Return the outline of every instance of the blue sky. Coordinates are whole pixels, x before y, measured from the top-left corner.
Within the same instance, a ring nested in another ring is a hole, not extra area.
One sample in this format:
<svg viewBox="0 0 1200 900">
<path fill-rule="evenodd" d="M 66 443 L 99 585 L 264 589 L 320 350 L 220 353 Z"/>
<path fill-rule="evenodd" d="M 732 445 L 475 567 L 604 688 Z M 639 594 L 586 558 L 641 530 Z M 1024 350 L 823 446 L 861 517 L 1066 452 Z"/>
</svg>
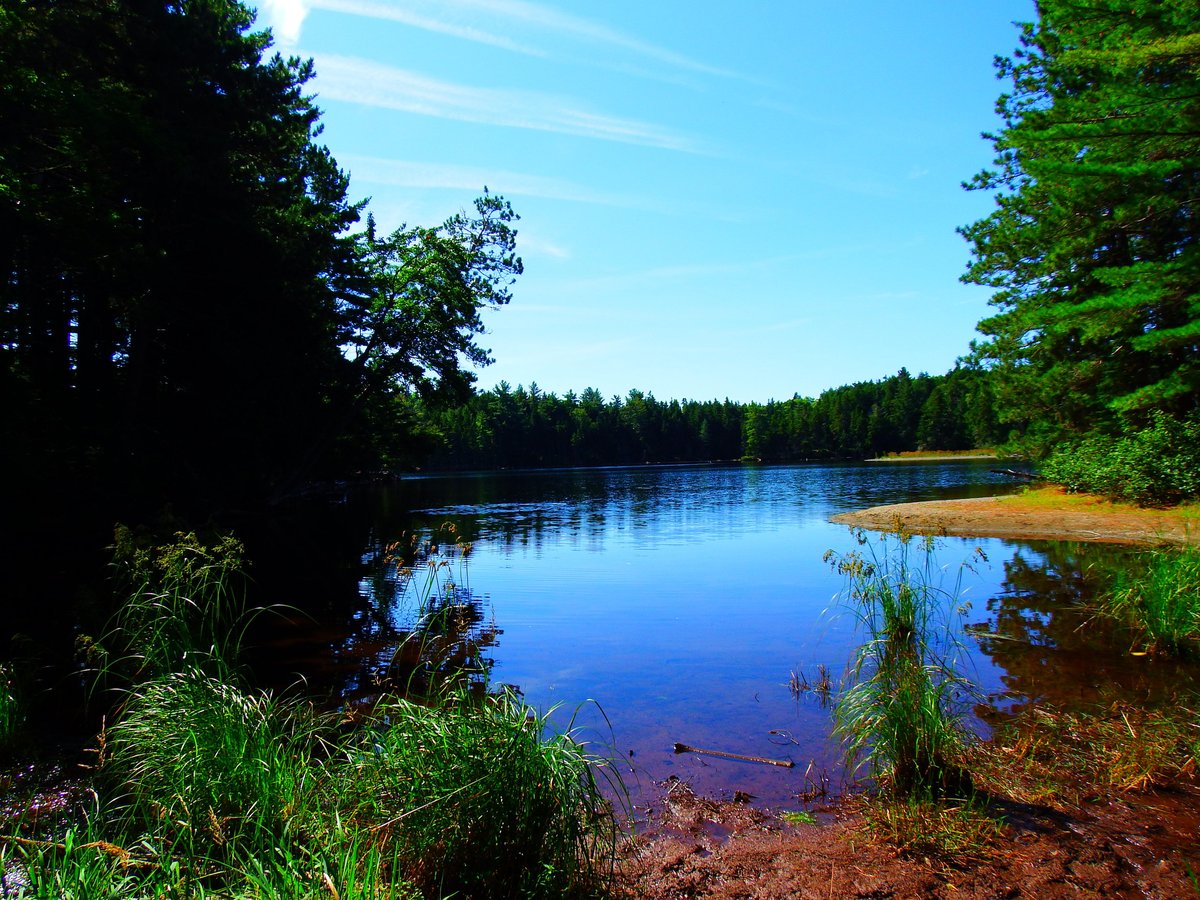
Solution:
<svg viewBox="0 0 1200 900">
<path fill-rule="evenodd" d="M 938 375 L 954 366 L 987 310 L 988 291 L 958 283 L 970 254 L 955 228 L 988 214 L 993 198 L 960 187 L 992 158 L 981 132 L 995 128 L 994 103 L 1002 88 L 991 63 L 1017 46 L 1015 22 L 1033 18 L 1033 0 L 848 0 L 842 4 L 801 0 L 556 2 L 552 0 L 261 0 L 259 24 L 272 27 L 279 49 L 314 59 L 326 142 L 384 228 L 441 222 L 487 188 L 508 198 L 520 216 L 518 246 L 526 268 L 509 306 L 487 314 L 484 338 L 497 362 L 478 373 L 482 389 L 505 380 L 560 393 L 595 386 L 607 397 L 638 388 L 660 398 L 766 401 L 894 374 L 901 366 Z"/>
</svg>

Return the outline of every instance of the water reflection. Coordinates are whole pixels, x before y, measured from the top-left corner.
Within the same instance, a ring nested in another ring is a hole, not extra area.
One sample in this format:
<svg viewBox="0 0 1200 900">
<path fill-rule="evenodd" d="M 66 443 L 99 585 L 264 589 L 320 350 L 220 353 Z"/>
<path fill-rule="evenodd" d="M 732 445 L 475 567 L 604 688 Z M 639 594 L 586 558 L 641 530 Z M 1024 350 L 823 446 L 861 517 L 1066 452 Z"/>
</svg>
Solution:
<svg viewBox="0 0 1200 900">
<path fill-rule="evenodd" d="M 1003 690 L 991 696 L 991 707 L 980 713 L 993 722 L 1043 704 L 1071 710 L 1118 700 L 1154 706 L 1174 700 L 1178 692 L 1195 691 L 1200 684 L 1200 667 L 1194 663 L 1132 654 L 1135 644 L 1132 633 L 1095 612 L 1091 599 L 1115 570 L 1127 565 L 1135 551 L 1106 545 L 1065 542 L 1040 542 L 1018 547 L 1004 564 L 1004 578 L 996 595 L 987 601 L 988 618 L 976 628 L 980 649 L 1002 672 Z"/>
<path fill-rule="evenodd" d="M 636 786 L 679 774 L 703 793 L 741 790 L 770 803 L 792 802 L 824 774 L 836 781 L 841 756 L 829 737 L 830 715 L 812 692 L 793 692 L 793 672 L 812 680 L 825 670 L 836 685 L 856 646 L 853 616 L 836 614 L 841 579 L 821 561 L 826 549 L 844 552 L 856 546 L 849 529 L 827 522 L 836 513 L 875 504 L 970 496 L 1014 489 L 985 462 L 886 466 L 670 467 L 416 477 L 347 497 L 329 511 L 323 538 L 284 558 L 298 575 L 281 601 L 305 610 L 304 625 L 274 636 L 270 654 L 285 671 L 299 671 L 347 703 L 409 681 L 437 681 L 450 661 L 467 665 L 474 691 L 486 679 L 516 686 L 541 710 L 560 705 L 556 723 L 575 726 L 628 764 L 625 773 Z M 947 538 L 937 555 L 951 579 L 980 546 L 993 562 L 967 574 L 963 586 L 976 628 L 968 671 L 1001 710 L 1009 713 L 1034 703 L 1088 700 L 1114 689 L 1146 695 L 1195 676 L 1159 660 L 1129 657 L 1119 632 L 1085 625 L 1089 578 L 1121 552 L 1095 545 L 1031 544 Z M 794 771 L 674 755 L 674 742 L 761 757 L 791 756 Z M 413 547 L 437 544 L 439 585 L 422 595 L 430 554 L 406 556 L 395 544 Z M 452 541 L 439 534 L 448 522 L 456 528 Z M 474 546 L 465 560 L 458 544 Z M 990 706 L 979 713 L 995 722 Z"/>
</svg>

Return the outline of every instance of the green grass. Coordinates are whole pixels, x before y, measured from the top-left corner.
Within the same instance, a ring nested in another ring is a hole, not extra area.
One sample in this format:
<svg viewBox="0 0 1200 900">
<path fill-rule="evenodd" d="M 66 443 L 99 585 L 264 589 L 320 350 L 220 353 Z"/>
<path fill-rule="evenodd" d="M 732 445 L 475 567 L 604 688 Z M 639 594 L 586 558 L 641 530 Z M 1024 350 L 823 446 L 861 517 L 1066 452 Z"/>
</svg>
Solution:
<svg viewBox="0 0 1200 900">
<path fill-rule="evenodd" d="M 938 799 L 907 797 L 909 798 L 867 803 L 862 807 L 865 829 L 872 837 L 886 843 L 901 853 L 924 857 L 951 857 L 958 861 L 982 857 L 1003 834 L 1003 822 L 990 814 L 983 804 L 971 799 L 953 803 Z"/>
<path fill-rule="evenodd" d="M 0 861 L 11 870 L 0 893 L 20 895 L 8 881 L 20 878 L 28 897 L 301 900 L 372 900 L 445 897 L 590 897 L 604 895 L 615 865 L 616 821 L 600 792 L 598 759 L 512 695 L 479 691 L 477 668 L 454 677 L 456 639 L 447 619 L 458 614 L 458 590 L 439 562 L 429 571 L 433 586 L 420 596 L 423 644 L 446 643 L 433 666 L 447 684 L 458 688 L 424 692 L 421 703 L 392 697 L 346 718 L 317 714 L 309 704 L 253 690 L 239 681 L 237 626 L 243 619 L 238 593 L 230 588 L 240 571 L 240 547 L 230 540 L 208 547 L 189 535 L 180 535 L 167 547 L 138 547 L 128 538 L 118 554 L 131 595 L 105 642 L 118 649 L 117 662 L 97 668 L 97 676 L 116 682 L 120 696 L 112 723 L 98 736 L 95 804 L 57 832 L 20 823 L 0 838 Z"/>
<path fill-rule="evenodd" d="M 939 797 L 969 790 L 969 779 L 960 763 L 969 737 L 965 728 L 966 703 L 974 692 L 957 670 L 956 656 L 961 648 L 956 638 L 959 580 L 949 589 L 943 588 L 934 557 L 934 541 L 902 534 L 882 535 L 874 545 L 859 532 L 860 545 L 868 549 L 843 555 L 827 553 L 826 558 L 848 583 L 841 597 L 857 617 L 863 642 L 847 671 L 845 686 L 834 707 L 835 734 L 842 739 L 851 768 L 866 768 L 881 790 L 893 799 Z"/>
<path fill-rule="evenodd" d="M 551 732 L 547 720 L 508 694 L 486 696 L 482 703 L 458 702 L 431 708 L 403 700 L 388 701 L 377 712 L 377 723 L 361 733 L 332 774 L 344 788 L 343 817 L 367 830 L 429 896 L 453 893 L 473 897 L 560 897 L 593 895 L 612 866 L 615 841 L 612 818 L 605 807 L 592 760 L 569 735 Z"/>
<path fill-rule="evenodd" d="M 1133 560 L 1114 574 L 1109 585 L 1099 593 L 1096 603 L 1101 613 L 1128 624 L 1137 632 L 1141 648 L 1148 652 L 1187 656 L 1200 655 L 1200 547 L 1188 546 L 1151 551 L 1143 555 L 1140 566 Z"/>
<path fill-rule="evenodd" d="M 114 582 L 126 597 L 105 634 L 97 641 L 84 635 L 78 643 L 81 653 L 99 674 L 98 683 L 120 687 L 158 676 L 199 667 L 217 676 L 229 676 L 240 652 L 240 640 L 250 620 L 245 604 L 245 567 L 242 544 L 228 534 L 205 541 L 190 532 L 177 532 L 168 542 L 156 543 L 119 525 L 113 549 Z"/>
<path fill-rule="evenodd" d="M 21 733 L 25 721 L 26 711 L 19 685 L 15 666 L 10 663 L 0 663 L 0 752 L 7 751 L 15 745 Z"/>
<path fill-rule="evenodd" d="M 178 846 L 185 846 L 215 859 L 235 858 L 245 846 L 257 847 L 282 841 L 297 823 L 296 810 L 303 805 L 312 774 L 312 754 L 319 725 L 299 706 L 286 706 L 268 695 L 245 692 L 193 669 L 151 681 L 132 692 L 120 717 L 108 731 L 106 771 L 112 774 L 127 811 L 143 825 Z"/>
</svg>

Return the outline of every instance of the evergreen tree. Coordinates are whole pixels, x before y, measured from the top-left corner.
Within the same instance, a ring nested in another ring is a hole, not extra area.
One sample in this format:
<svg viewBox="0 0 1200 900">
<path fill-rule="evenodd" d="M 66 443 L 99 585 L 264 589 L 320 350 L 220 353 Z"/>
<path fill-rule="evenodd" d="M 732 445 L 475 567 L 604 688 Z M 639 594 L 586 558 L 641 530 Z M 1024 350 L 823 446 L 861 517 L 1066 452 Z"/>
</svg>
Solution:
<svg viewBox="0 0 1200 900">
<path fill-rule="evenodd" d="M 995 168 L 976 176 L 970 187 L 998 191 L 993 214 L 962 230 L 975 256 L 964 280 L 998 289 L 991 302 L 999 311 L 979 324 L 986 339 L 974 346 L 976 358 L 998 368 L 997 403 L 1004 421 L 1028 424 L 1027 436 L 1034 448 L 1094 429 L 1113 431 L 1141 428 L 1159 410 L 1178 417 L 1196 408 L 1200 374 L 1200 222 L 1195 209 L 1200 190 L 1200 6 L 1193 0 L 1167 3 L 1144 0 L 1042 0 L 1038 22 L 1023 26 L 1020 51 L 997 65 L 1012 87 L 997 103 L 1005 126 L 991 138 L 996 150 Z"/>
</svg>

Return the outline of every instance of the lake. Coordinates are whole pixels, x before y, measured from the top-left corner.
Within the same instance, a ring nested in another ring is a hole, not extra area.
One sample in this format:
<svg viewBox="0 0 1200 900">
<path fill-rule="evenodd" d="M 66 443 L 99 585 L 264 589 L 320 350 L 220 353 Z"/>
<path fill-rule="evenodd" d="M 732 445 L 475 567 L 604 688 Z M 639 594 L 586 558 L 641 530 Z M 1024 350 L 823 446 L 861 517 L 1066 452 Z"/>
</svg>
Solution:
<svg viewBox="0 0 1200 900">
<path fill-rule="evenodd" d="M 831 711 L 819 693 L 794 690 L 796 680 L 814 682 L 823 667 L 837 682 L 857 646 L 855 621 L 837 598 L 845 584 L 822 557 L 859 548 L 853 532 L 827 520 L 836 513 L 883 503 L 986 495 L 1016 489 L 985 460 L 944 463 L 655 467 L 419 476 L 339 498 L 338 540 L 350 555 L 341 568 L 355 589 L 336 603 L 298 602 L 312 617 L 309 624 L 280 638 L 267 654 L 345 698 L 371 695 L 403 635 L 416 629 L 455 644 L 456 660 L 480 662 L 494 685 L 512 685 L 559 727 L 569 727 L 616 763 L 637 800 L 672 775 L 687 779 L 699 792 L 725 796 L 741 790 L 765 804 L 786 804 L 825 785 L 835 792 L 844 786 L 839 751 L 830 738 Z M 1195 680 L 1194 670 L 1128 654 L 1128 638 L 1108 629 L 1086 628 L 1081 604 L 1088 568 L 1119 563 L 1121 550 L 1097 545 L 942 538 L 935 552 L 948 609 L 965 606 L 961 663 L 987 700 L 973 725 L 984 732 L 995 719 L 1030 702 L 1076 703 L 1127 696 L 1146 697 Z M 459 584 L 457 632 L 429 628 L 416 597 L 424 575 L 402 592 L 386 547 L 415 536 L 440 542 L 435 558 L 451 557 L 437 577 Z M 792 769 L 672 752 L 674 743 L 795 762 Z M 449 522 L 472 549 L 465 561 L 448 549 L 454 540 L 437 531 Z"/>
</svg>

